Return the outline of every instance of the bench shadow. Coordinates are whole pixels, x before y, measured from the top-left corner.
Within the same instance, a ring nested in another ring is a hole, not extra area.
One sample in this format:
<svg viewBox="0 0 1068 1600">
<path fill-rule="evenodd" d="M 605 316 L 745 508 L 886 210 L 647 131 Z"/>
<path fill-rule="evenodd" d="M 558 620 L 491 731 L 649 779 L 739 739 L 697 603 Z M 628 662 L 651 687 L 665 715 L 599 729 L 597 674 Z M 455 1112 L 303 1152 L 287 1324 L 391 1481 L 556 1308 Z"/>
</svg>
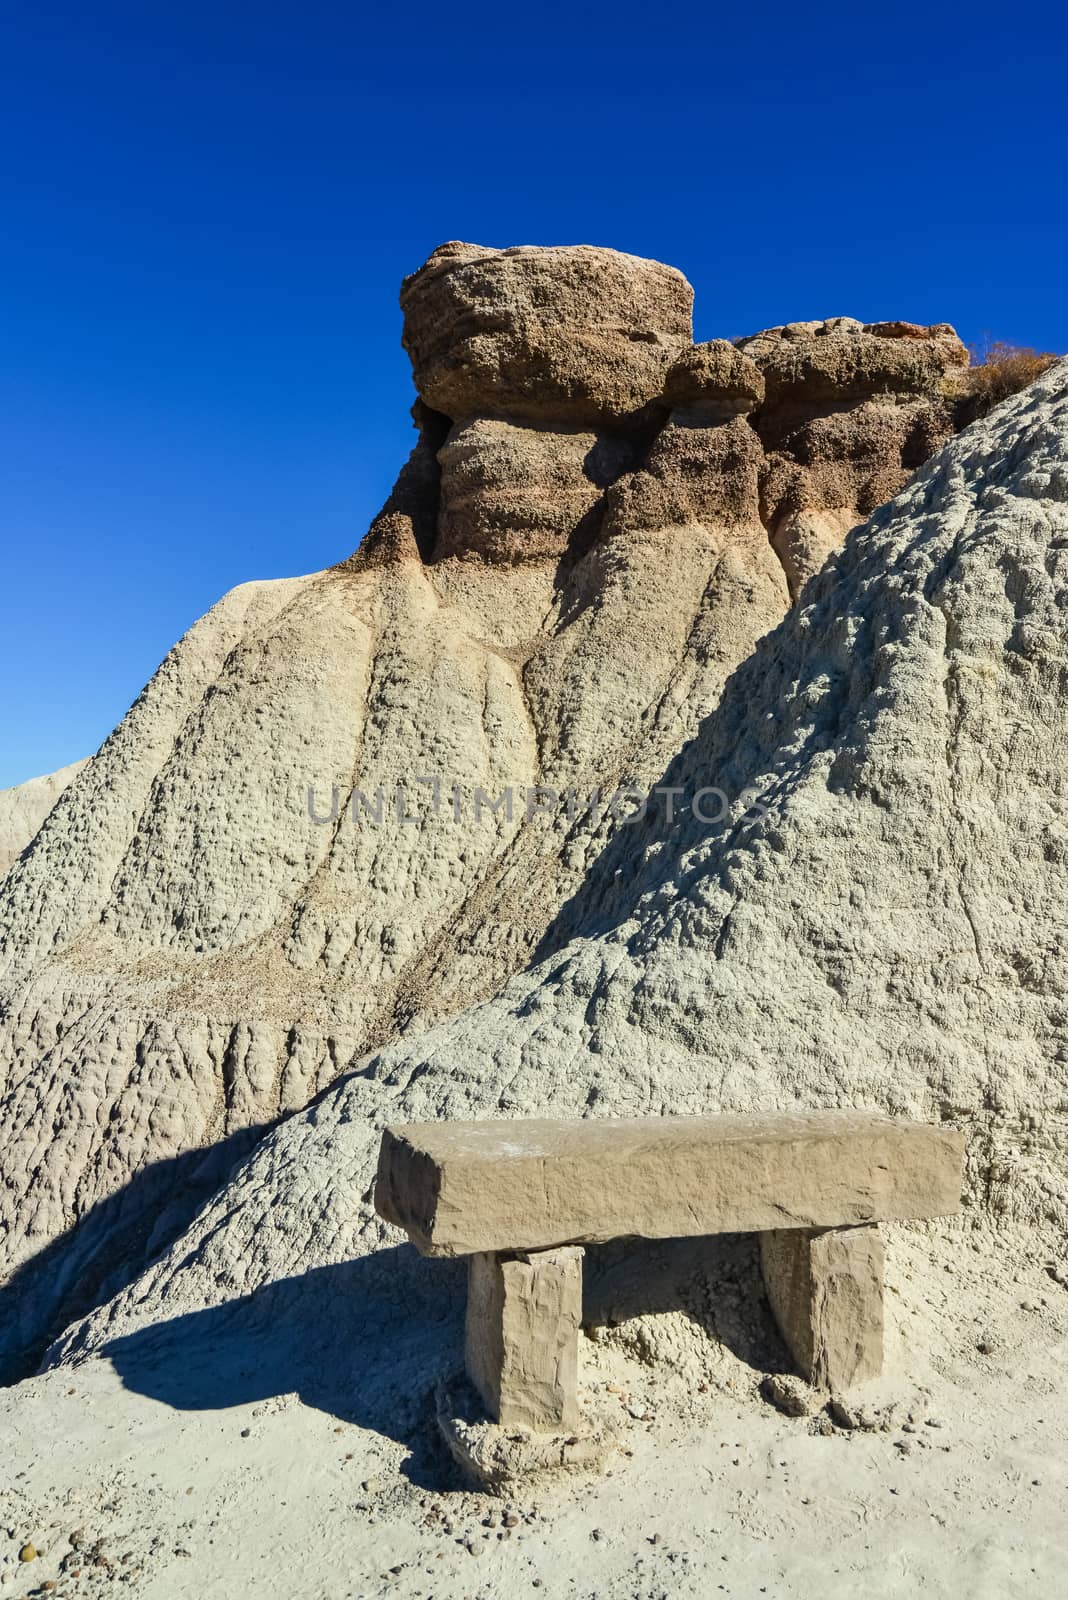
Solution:
<svg viewBox="0 0 1068 1600">
<path fill-rule="evenodd" d="M 704 1336 L 712 1347 L 721 1346 L 759 1374 L 796 1371 L 794 1363 L 779 1332 L 765 1292 L 759 1261 L 758 1235 L 724 1234 L 660 1240 L 623 1240 L 587 1248 L 584 1264 L 583 1320 L 586 1327 L 623 1327 L 637 1317 L 675 1312 L 683 1314 L 693 1325 L 696 1347 Z"/>
<path fill-rule="evenodd" d="M 127 1388 L 179 1411 L 209 1411 L 276 1402 L 289 1395 L 345 1424 L 353 1424 L 400 1443 L 408 1453 L 401 1471 L 416 1485 L 437 1492 L 460 1485 L 434 1424 L 434 1392 L 439 1379 L 454 1377 L 463 1367 L 464 1262 L 426 1261 L 408 1243 L 267 1284 L 240 1299 L 185 1313 L 111 1340 L 103 1349 Z M 619 1242 L 587 1249 L 583 1320 L 592 1326 L 619 1326 L 639 1316 L 682 1310 L 703 1332 L 760 1372 L 792 1369 L 764 1299 L 753 1236 L 723 1236 L 705 1239 Z"/>
<path fill-rule="evenodd" d="M 305 1405 L 398 1442 L 408 1450 L 404 1474 L 421 1487 L 440 1488 L 453 1477 L 432 1421 L 435 1382 L 461 1367 L 465 1273 L 459 1262 L 424 1262 L 408 1244 L 268 1283 L 247 1295 L 216 1306 L 190 1311 L 111 1340 L 102 1348 L 126 1388 L 181 1412 L 211 1411 L 276 1402 L 292 1396 Z"/>
</svg>

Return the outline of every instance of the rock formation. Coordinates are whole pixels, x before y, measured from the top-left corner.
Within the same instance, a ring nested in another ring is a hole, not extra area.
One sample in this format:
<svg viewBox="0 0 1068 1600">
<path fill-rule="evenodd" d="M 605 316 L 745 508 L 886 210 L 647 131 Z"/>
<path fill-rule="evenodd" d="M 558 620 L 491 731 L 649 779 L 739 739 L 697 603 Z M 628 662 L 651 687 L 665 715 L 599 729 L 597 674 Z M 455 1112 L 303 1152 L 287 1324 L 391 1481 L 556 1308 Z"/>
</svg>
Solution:
<svg viewBox="0 0 1068 1600">
<path fill-rule="evenodd" d="M 545 787 L 585 794 L 656 781 L 716 708 L 725 684 L 838 537 L 902 484 L 952 429 L 948 397 L 963 354 L 950 329 L 849 322 L 792 325 L 742 342 L 692 345 L 689 285 L 674 269 L 593 248 L 492 251 L 452 243 L 439 249 L 402 289 L 419 442 L 357 554 L 325 574 L 235 589 L 176 646 L 122 723 L 66 790 L 0 888 L 0 1094 L 3 1106 L 2 1273 L 15 1275 L 0 1305 L 0 1346 L 19 1362 L 170 1242 L 270 1123 L 305 1106 L 367 1053 L 489 996 L 530 960 L 567 898 L 579 892 L 619 819 L 589 820 L 539 798 Z M 511 789 L 514 807 L 473 807 Z"/>
<path fill-rule="evenodd" d="M 692 345 L 692 289 L 681 273 L 658 263 L 586 246 L 559 248 L 521 247 L 500 251 L 454 242 L 441 246 L 401 288 L 401 305 L 405 315 L 404 345 L 410 355 L 417 389 L 426 405 L 457 422 L 483 413 L 556 426 L 632 428 L 650 424 L 660 412 L 665 374 L 672 361 Z"/>
<path fill-rule="evenodd" d="M 765 405 L 754 421 L 767 454 L 762 480 L 762 511 L 774 547 L 782 560 L 794 598 L 847 532 L 904 486 L 913 471 L 952 435 L 954 385 L 968 365 L 968 353 L 948 324 L 925 328 L 904 321 L 863 325 L 847 317 L 816 323 L 796 323 L 742 340 L 740 347 L 758 365 L 765 383 Z"/>
<path fill-rule="evenodd" d="M 314 1105 L 269 1135 L 181 1238 L 136 1283 L 69 1336 L 54 1358 L 103 1347 L 119 1332 L 233 1298 L 235 1318 L 250 1314 L 258 1287 L 285 1278 L 313 1321 L 329 1318 L 316 1269 L 357 1257 L 366 1315 L 404 1320 L 432 1315 L 443 1289 L 373 1213 L 369 1192 L 383 1124 L 530 1113 L 570 1116 L 865 1106 L 962 1128 L 967 1140 L 965 1203 L 975 1229 L 1010 1219 L 1032 1225 L 1039 1260 L 1062 1250 L 1068 1210 L 1064 1004 L 1068 986 L 1068 799 L 1063 621 L 1068 595 L 1068 361 L 949 445 L 893 502 L 852 534 L 783 622 L 759 644 L 664 776 L 688 795 L 713 775 L 729 794 L 759 794 L 760 807 L 739 799 L 720 823 L 705 824 L 691 807 L 615 833 L 544 940 L 540 958 L 493 997 L 424 1033 L 371 1054 Z"/>
</svg>

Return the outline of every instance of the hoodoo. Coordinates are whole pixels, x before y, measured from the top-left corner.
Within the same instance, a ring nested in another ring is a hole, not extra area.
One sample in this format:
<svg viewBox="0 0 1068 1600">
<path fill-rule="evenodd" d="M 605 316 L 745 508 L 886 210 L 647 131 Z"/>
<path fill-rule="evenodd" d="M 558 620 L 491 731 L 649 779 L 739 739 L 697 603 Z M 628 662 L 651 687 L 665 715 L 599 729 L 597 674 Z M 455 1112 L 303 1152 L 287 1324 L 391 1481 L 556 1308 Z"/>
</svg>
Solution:
<svg viewBox="0 0 1068 1600">
<path fill-rule="evenodd" d="M 649 787 L 718 738 L 697 783 L 766 789 L 775 740 L 800 738 L 799 662 L 827 661 L 804 692 L 829 750 L 829 805 L 852 741 L 871 718 L 855 674 L 907 649 L 889 641 L 920 626 L 901 597 L 894 553 L 866 569 L 883 590 L 878 616 L 851 621 L 864 596 L 835 590 L 858 560 L 828 564 L 771 643 L 752 654 L 828 551 L 951 435 L 963 349 L 950 328 L 835 320 L 791 325 L 736 342 L 692 343 L 690 286 L 676 269 L 591 246 L 499 250 L 449 243 L 403 284 L 404 338 L 415 376 L 418 442 L 387 504 L 354 555 L 326 573 L 233 590 L 179 642 L 101 751 L 75 774 L 0 888 L 0 1061 L 4 1167 L 0 1341 L 10 1373 L 36 1362 L 49 1339 L 117 1290 L 180 1235 L 265 1130 L 400 1038 L 420 1062 L 426 1029 L 496 991 L 571 927 L 603 932 L 648 875 L 694 874 L 675 844 L 647 852 L 644 832 L 609 810 L 580 818 L 551 797 Z M 808 920 L 793 926 L 788 907 L 809 902 L 809 867 L 795 866 L 763 922 L 780 930 L 774 957 L 759 946 L 744 899 L 726 919 L 671 892 L 701 993 L 743 970 L 732 998 L 710 996 L 703 1026 L 735 1063 L 708 1076 L 681 1059 L 664 1106 L 773 1092 L 760 1028 L 772 1028 L 783 1061 L 816 1053 L 801 995 L 834 995 L 812 1024 L 824 1036 L 857 981 L 888 1005 L 871 959 L 856 976 L 825 935 L 832 976 L 812 976 Z M 644 1027 L 660 961 L 651 957 L 647 978 L 625 1005 L 627 963 L 594 977 L 575 1041 L 537 1069 L 545 1093 L 582 1038 L 579 1106 L 626 1107 L 597 1086 L 596 1053 L 618 1013 L 632 1016 L 611 1066 L 654 1098 Z M 508 1091 L 510 1023 L 461 1070 L 478 1107 L 503 1109 L 534 1091 Z M 863 836 L 828 859 L 819 905 L 846 872 L 860 894 L 879 813 L 842 812 Z M 947 1108 L 974 1106 L 977 1068 L 959 1042 L 937 1047 Z M 657 1003 L 672 1051 L 707 1047 L 673 978 Z M 926 1079 L 924 1047 L 912 1042 L 887 1080 L 906 1101 Z M 750 857 L 705 870 L 692 894 L 718 906 Z M 821 1104 L 844 1068 L 831 1048 L 801 1084 Z M 753 839 L 769 884 L 781 864 L 768 826 Z M 837 726 L 829 708 L 853 694 L 861 721 Z M 768 1016 L 752 984 L 774 970 Z M 687 847 L 701 860 L 719 836 L 699 832 Z M 818 848 L 829 852 L 840 822 L 820 823 Z M 853 550 L 884 549 L 887 536 L 868 530 Z M 369 1112 L 389 1092 L 362 1076 Z M 970 472 L 975 440 L 952 458 Z M 903 1019 L 885 1040 L 916 1033 Z"/>
</svg>

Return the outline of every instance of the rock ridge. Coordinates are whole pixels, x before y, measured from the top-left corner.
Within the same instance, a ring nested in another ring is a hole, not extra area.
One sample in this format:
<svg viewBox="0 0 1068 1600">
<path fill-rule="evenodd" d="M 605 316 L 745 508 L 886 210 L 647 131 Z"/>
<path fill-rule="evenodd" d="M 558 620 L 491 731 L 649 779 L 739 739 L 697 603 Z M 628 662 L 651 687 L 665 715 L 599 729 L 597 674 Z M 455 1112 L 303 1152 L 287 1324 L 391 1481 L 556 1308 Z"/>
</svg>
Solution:
<svg viewBox="0 0 1068 1600">
<path fill-rule="evenodd" d="M 405 553 L 433 562 L 455 558 L 504 563 L 575 560 L 598 540 L 627 531 L 619 507 L 654 502 L 662 526 L 686 528 L 713 500 L 733 504 L 735 518 L 758 521 L 766 530 L 794 597 L 848 530 L 893 495 L 954 430 L 953 385 L 969 357 L 949 324 L 863 323 L 847 317 L 784 325 L 738 340 L 692 341 L 692 290 L 680 273 L 663 265 L 592 246 L 524 247 L 500 251 L 454 241 L 439 248 L 402 286 L 403 336 L 418 394 L 419 445 L 383 519 L 373 527 L 356 561 L 373 562 Z M 733 464 L 740 448 L 753 457 L 757 475 L 742 497 Z M 740 423 L 728 444 L 718 430 L 745 418 L 756 439 L 743 448 Z M 410 536 L 398 537 L 399 502 L 409 503 Z"/>
</svg>

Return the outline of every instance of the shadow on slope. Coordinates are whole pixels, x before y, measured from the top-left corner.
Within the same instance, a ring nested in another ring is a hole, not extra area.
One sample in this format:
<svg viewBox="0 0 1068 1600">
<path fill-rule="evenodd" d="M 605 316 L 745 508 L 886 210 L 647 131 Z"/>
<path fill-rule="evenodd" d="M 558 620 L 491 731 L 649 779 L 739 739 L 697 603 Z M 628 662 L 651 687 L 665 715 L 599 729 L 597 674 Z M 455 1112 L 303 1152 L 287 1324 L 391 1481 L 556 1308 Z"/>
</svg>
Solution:
<svg viewBox="0 0 1068 1600">
<path fill-rule="evenodd" d="M 127 1388 L 179 1411 L 212 1411 L 297 1396 L 303 1404 L 398 1442 L 410 1451 L 404 1473 L 421 1486 L 441 1490 L 456 1478 L 433 1424 L 435 1384 L 462 1369 L 465 1268 L 463 1261 L 426 1261 L 406 1244 L 267 1284 L 240 1299 L 183 1314 L 114 1339 L 102 1348 Z M 694 1347 L 707 1342 L 710 1367 L 725 1348 L 758 1372 L 790 1370 L 788 1358 L 775 1330 L 759 1282 L 755 1243 L 751 1236 L 621 1243 L 587 1250 L 584 1322 L 612 1327 L 651 1313 L 682 1311 L 688 1319 Z M 648 1352 L 648 1324 L 633 1348 Z"/>
<path fill-rule="evenodd" d="M 21 1265 L 0 1291 L 0 1385 L 16 1383 L 37 1370 L 49 1345 L 64 1329 L 128 1286 L 152 1260 L 184 1232 L 206 1201 L 227 1181 L 233 1171 L 272 1126 L 267 1124 L 245 1128 L 209 1147 L 190 1151 L 143 1167 L 127 1183 L 91 1208 L 78 1222 Z"/>
<path fill-rule="evenodd" d="M 428 1481 L 445 1468 L 429 1423 L 436 1380 L 461 1366 L 465 1273 L 461 1262 L 424 1262 L 408 1244 L 269 1282 L 242 1298 L 183 1314 L 114 1339 L 102 1348 L 127 1388 L 181 1412 L 212 1411 L 296 1396 L 303 1404 L 400 1442 L 412 1453 L 406 1471 L 415 1481 Z"/>
</svg>

